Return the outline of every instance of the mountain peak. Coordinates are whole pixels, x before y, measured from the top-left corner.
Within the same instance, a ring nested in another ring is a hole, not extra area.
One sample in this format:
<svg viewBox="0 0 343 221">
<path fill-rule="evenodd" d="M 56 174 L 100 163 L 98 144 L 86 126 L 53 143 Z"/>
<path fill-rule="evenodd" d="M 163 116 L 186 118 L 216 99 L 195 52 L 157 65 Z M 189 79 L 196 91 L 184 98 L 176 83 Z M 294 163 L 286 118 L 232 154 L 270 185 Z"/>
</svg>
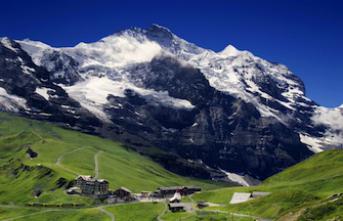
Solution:
<svg viewBox="0 0 343 221">
<path fill-rule="evenodd" d="M 228 46 L 223 49 L 223 50 L 218 53 L 220 55 L 224 57 L 236 56 L 240 54 L 242 52 L 236 48 L 232 45 L 228 45 Z"/>
<path fill-rule="evenodd" d="M 157 24 L 153 24 L 153 25 L 149 27 L 146 31 L 146 33 L 149 38 L 156 39 L 166 39 L 170 40 L 173 39 L 174 35 L 168 28 L 161 26 Z"/>
<path fill-rule="evenodd" d="M 149 29 L 154 30 L 159 30 L 160 31 L 172 33 L 168 28 L 155 23 L 153 24 L 149 27 Z"/>
<path fill-rule="evenodd" d="M 156 24 L 152 24 L 151 26 L 145 29 L 138 27 L 132 27 L 121 31 L 117 33 L 115 33 L 104 38 L 102 39 L 107 39 L 123 35 L 128 35 L 134 37 L 138 37 L 138 38 L 145 35 L 146 36 L 149 38 L 154 39 L 172 39 L 174 36 L 174 34 L 167 28 L 163 26 Z"/>
</svg>

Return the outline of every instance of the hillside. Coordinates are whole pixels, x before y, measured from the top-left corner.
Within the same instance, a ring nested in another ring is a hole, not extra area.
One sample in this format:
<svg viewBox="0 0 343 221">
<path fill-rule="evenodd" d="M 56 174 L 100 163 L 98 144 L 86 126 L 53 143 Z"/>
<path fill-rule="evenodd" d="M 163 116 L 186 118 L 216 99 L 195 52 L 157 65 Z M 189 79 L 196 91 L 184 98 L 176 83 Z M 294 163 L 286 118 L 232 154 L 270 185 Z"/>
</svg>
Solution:
<svg viewBox="0 0 343 221">
<path fill-rule="evenodd" d="M 338 194 L 343 192 L 343 150 L 331 150 L 320 153 L 264 181 L 262 185 L 254 187 L 240 187 L 220 188 L 221 185 L 179 176 L 169 172 L 147 158 L 129 150 L 119 143 L 93 136 L 57 127 L 47 123 L 29 120 L 4 113 L 0 113 L 0 187 L 1 191 L 0 200 L 0 220 L 46 220 L 67 218 L 69 220 L 112 220 L 110 213 L 119 221 L 136 220 L 150 221 L 159 217 L 164 221 L 181 219 L 191 221 L 200 220 L 244 220 L 248 221 L 258 217 L 267 218 L 284 221 L 299 220 L 326 220 L 330 218 L 341 220 L 343 196 Z M 159 186 L 189 184 L 202 186 L 205 191 L 183 200 L 193 202 L 204 200 L 210 202 L 215 206 L 189 213 L 174 213 L 166 212 L 163 204 L 140 203 L 119 205 L 102 205 L 89 198 L 77 196 L 69 196 L 64 193 L 66 181 L 74 179 L 77 174 L 89 174 L 108 179 L 110 183 L 110 189 L 125 186 L 135 191 L 152 190 Z M 247 192 L 256 191 L 270 191 L 271 195 L 240 204 L 230 205 L 229 200 L 234 192 Z M 84 204 L 84 208 L 32 208 L 24 205 L 33 202 L 58 205 L 66 202 Z M 129 210 L 130 217 L 125 216 Z M 41 192 L 38 198 L 34 196 Z"/>
<path fill-rule="evenodd" d="M 64 193 L 67 183 L 80 174 L 96 176 L 109 180 L 111 190 L 123 186 L 137 192 L 145 190 L 150 191 L 160 186 L 181 185 L 199 185 L 206 189 L 215 188 L 218 184 L 182 177 L 169 172 L 147 158 L 129 150 L 119 143 L 97 137 L 59 128 L 48 123 L 39 122 L 9 115 L 4 113 L 0 113 L 0 204 L 7 204 L 22 205 L 30 202 L 51 203 L 57 204 L 64 203 L 76 203 L 91 204 L 95 202 L 87 198 L 76 196 L 69 196 Z"/>
<path fill-rule="evenodd" d="M 247 187 L 227 188 L 209 191 L 197 194 L 193 198 L 196 200 L 204 200 L 222 205 L 215 209 L 223 211 L 254 215 L 254 216 L 274 219 L 283 221 L 302 220 L 343 220 L 343 197 L 341 193 L 343 193 L 343 150 L 330 150 L 317 154 L 310 158 L 264 181 L 262 185 L 254 187 Z M 229 202 L 234 192 L 251 192 L 254 191 L 264 191 L 271 192 L 271 195 L 261 198 L 252 200 L 245 203 L 230 205 Z"/>
</svg>

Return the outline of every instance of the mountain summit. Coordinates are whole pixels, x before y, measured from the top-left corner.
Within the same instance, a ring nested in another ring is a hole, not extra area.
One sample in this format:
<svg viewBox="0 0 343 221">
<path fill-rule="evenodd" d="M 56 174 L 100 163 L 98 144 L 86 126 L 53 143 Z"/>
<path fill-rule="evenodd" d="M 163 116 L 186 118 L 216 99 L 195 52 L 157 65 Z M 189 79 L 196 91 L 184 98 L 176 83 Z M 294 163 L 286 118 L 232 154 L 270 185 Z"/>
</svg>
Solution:
<svg viewBox="0 0 343 221">
<path fill-rule="evenodd" d="M 180 38 L 167 29 L 158 25 L 154 25 L 147 29 L 132 28 L 104 38 L 94 43 L 80 43 L 74 47 L 56 48 L 40 42 L 28 40 L 17 41 L 6 38 L 0 39 L 0 107 L 3 111 L 14 112 L 33 118 L 55 122 L 70 128 L 123 141 L 132 148 L 151 157 L 168 169 L 181 174 L 210 179 L 224 179 L 229 174 L 235 173 L 241 176 L 263 179 L 319 151 L 340 147 L 343 143 L 343 116 L 341 108 L 327 108 L 320 106 L 306 96 L 304 83 L 284 65 L 272 63 L 258 57 L 247 51 L 241 51 L 230 45 L 222 51 L 217 53 L 211 50 L 199 47 Z"/>
</svg>

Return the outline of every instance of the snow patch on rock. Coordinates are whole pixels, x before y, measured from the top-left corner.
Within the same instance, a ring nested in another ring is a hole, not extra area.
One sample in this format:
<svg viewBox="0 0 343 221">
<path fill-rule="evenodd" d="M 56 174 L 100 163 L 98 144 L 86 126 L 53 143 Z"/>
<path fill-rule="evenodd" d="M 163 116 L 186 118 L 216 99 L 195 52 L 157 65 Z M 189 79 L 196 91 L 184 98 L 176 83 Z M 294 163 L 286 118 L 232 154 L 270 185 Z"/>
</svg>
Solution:
<svg viewBox="0 0 343 221">
<path fill-rule="evenodd" d="M 243 186 L 251 186 L 254 184 L 250 183 L 250 182 L 246 177 L 241 175 L 229 172 L 222 170 L 221 171 L 226 174 L 228 179 L 233 182 L 234 182 Z"/>
<path fill-rule="evenodd" d="M 17 96 L 8 94 L 6 90 L 4 88 L 0 87 L 0 110 L 15 112 L 17 112 L 19 109 L 20 108 L 26 109 L 26 100 Z"/>
<path fill-rule="evenodd" d="M 17 49 L 13 47 L 10 39 L 6 37 L 2 37 L 4 38 L 0 38 L 0 42 L 7 48 L 15 52 L 17 52 Z"/>
<path fill-rule="evenodd" d="M 57 50 L 59 50 L 39 41 L 34 41 L 27 39 L 24 40 L 20 41 L 16 41 L 20 44 L 22 49 L 28 53 L 31 57 L 34 63 L 39 66 L 41 65 L 41 61 L 43 56 L 45 52 L 46 51 L 51 50 L 49 51 Z"/>
<path fill-rule="evenodd" d="M 43 97 L 47 100 L 49 100 L 49 95 L 48 93 L 49 89 L 44 87 L 37 87 L 35 91 L 35 92 Z"/>
<path fill-rule="evenodd" d="M 299 134 L 301 142 L 307 145 L 310 150 L 315 153 L 317 153 L 323 151 L 321 148 L 322 148 L 322 144 L 319 138 L 314 137 L 310 136 L 309 135 L 304 133 L 301 133 Z"/>
<path fill-rule="evenodd" d="M 91 76 L 91 77 L 72 86 L 59 85 L 66 90 L 70 97 L 80 102 L 82 106 L 92 112 L 97 116 L 106 121 L 110 121 L 109 120 L 106 114 L 103 110 L 103 106 L 108 103 L 107 97 L 111 95 L 118 97 L 125 97 L 125 91 L 129 89 L 137 93 L 146 99 L 146 100 L 155 105 L 163 105 L 172 107 L 176 108 L 187 109 L 191 109 L 195 107 L 187 100 L 180 99 L 169 96 L 168 91 L 156 91 L 148 89 L 138 87 L 131 83 L 126 79 L 116 80 L 112 80 L 107 77 L 99 77 Z"/>
</svg>

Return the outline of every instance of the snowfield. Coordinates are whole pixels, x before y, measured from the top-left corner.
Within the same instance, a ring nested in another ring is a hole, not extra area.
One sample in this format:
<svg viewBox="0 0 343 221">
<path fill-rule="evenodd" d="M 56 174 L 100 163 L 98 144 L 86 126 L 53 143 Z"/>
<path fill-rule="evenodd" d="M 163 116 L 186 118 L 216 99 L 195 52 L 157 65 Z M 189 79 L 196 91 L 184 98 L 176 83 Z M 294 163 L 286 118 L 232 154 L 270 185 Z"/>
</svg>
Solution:
<svg viewBox="0 0 343 221">
<path fill-rule="evenodd" d="M 78 73 L 81 80 L 72 85 L 61 85 L 72 98 L 76 100 L 84 107 L 104 121 L 110 121 L 103 109 L 108 102 L 107 97 L 111 95 L 124 98 L 126 90 L 131 90 L 143 97 L 148 101 L 156 105 L 163 105 L 176 108 L 190 109 L 195 108 L 190 101 L 171 97 L 166 91 L 156 91 L 136 86 L 135 81 L 125 76 L 125 72 L 128 67 L 147 62 L 162 54 L 174 57 L 181 63 L 200 69 L 212 87 L 220 91 L 228 93 L 254 105 L 263 117 L 272 118 L 286 125 L 293 120 L 293 116 L 298 107 L 307 108 L 312 101 L 305 96 L 304 88 L 300 80 L 284 65 L 272 63 L 258 57 L 247 51 L 242 51 L 230 45 L 220 52 L 215 52 L 211 50 L 199 47 L 180 38 L 172 33 L 166 28 L 156 25 L 147 30 L 135 28 L 127 30 L 111 35 L 93 43 L 80 43 L 74 47 L 62 48 L 55 48 L 40 42 L 28 40 L 17 41 L 26 52 L 32 56 L 34 62 L 39 66 L 45 56 L 54 52 L 62 53 L 71 57 L 78 63 Z M 306 144 L 314 153 L 343 143 L 343 123 L 342 108 L 333 109 L 316 106 L 312 120 L 315 125 L 326 125 L 329 129 L 320 137 L 313 137 L 300 130 L 299 134 L 302 142 Z M 265 82 L 270 85 L 274 85 L 282 94 L 274 94 L 275 89 L 266 90 Z M 46 90 L 41 88 L 36 91 L 45 98 L 49 98 Z M 0 40 L 10 49 L 15 50 L 5 39 Z M 59 72 L 57 77 L 63 77 L 63 72 Z M 143 77 L 146 73 L 136 78 Z"/>
</svg>

